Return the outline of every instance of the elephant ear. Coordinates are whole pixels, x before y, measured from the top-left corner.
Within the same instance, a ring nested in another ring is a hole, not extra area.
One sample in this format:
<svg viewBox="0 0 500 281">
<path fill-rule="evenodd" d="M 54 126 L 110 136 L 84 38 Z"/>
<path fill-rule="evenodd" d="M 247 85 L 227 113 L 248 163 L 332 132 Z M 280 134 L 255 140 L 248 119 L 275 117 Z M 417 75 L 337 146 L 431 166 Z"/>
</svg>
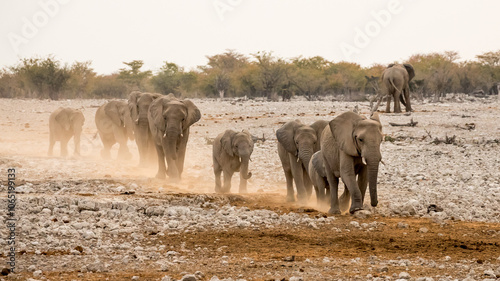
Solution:
<svg viewBox="0 0 500 281">
<path fill-rule="evenodd" d="M 55 117 L 55 119 L 63 128 L 63 129 L 67 131 L 70 130 L 71 122 L 69 117 L 68 110 L 65 108 L 61 108 L 60 107 L 59 112 Z"/>
<path fill-rule="evenodd" d="M 232 145 L 232 140 L 236 132 L 235 132 L 231 130 L 226 130 L 220 140 L 222 148 L 229 156 L 233 157 L 234 155 Z"/>
<path fill-rule="evenodd" d="M 415 72 L 413 66 L 410 64 L 403 64 L 403 65 L 405 68 L 409 75 L 409 81 L 411 81 L 415 76 Z"/>
<path fill-rule="evenodd" d="M 84 124 L 85 118 L 83 114 L 80 110 L 73 109 L 71 110 L 70 119 L 69 117 L 71 124 L 80 126 Z"/>
<path fill-rule="evenodd" d="M 106 104 L 104 110 L 106 115 L 111 119 L 113 123 L 120 127 L 124 127 L 124 123 L 120 115 L 119 109 L 117 104 L 115 101 L 111 101 Z"/>
<path fill-rule="evenodd" d="M 338 147 L 344 152 L 349 155 L 354 156 L 359 156 L 359 154 L 355 144 L 353 133 L 356 126 L 359 121 L 363 120 L 363 118 L 357 114 L 352 112 L 345 112 L 332 120 L 329 124 L 333 137 Z"/>
<path fill-rule="evenodd" d="M 133 91 L 129 96 L 128 102 L 128 106 L 130 111 L 131 117 L 134 123 L 138 120 L 138 116 L 137 105 L 138 100 L 142 94 L 141 92 L 137 91 Z"/>
<path fill-rule="evenodd" d="M 286 151 L 295 155 L 297 154 L 297 149 L 294 138 L 295 134 L 295 132 L 302 124 L 297 120 L 293 121 L 291 121 L 284 124 L 281 128 L 276 131 L 276 135 L 279 143 L 284 147 Z"/>
<path fill-rule="evenodd" d="M 182 100 L 184 101 L 180 101 L 186 106 L 188 112 L 183 125 L 183 128 L 187 128 L 196 122 L 200 120 L 201 116 L 199 109 L 195 106 L 193 102 L 189 100 Z"/>
<path fill-rule="evenodd" d="M 312 158 L 312 163 L 314 168 L 318 175 L 322 177 L 326 177 L 326 176 L 323 157 L 321 151 L 319 151 L 315 153 Z"/>
<path fill-rule="evenodd" d="M 165 121 L 163 115 L 164 106 L 168 103 L 168 100 L 164 98 L 159 98 L 154 101 L 151 104 L 149 108 L 149 115 L 151 118 L 149 119 L 150 125 L 151 128 L 151 122 L 153 122 L 154 126 L 158 129 L 163 132 L 165 129 Z"/>
<path fill-rule="evenodd" d="M 322 133 L 324 129 L 328 124 L 328 122 L 323 120 L 320 120 L 316 121 L 310 126 L 315 130 L 316 134 L 317 140 L 315 148 L 315 152 L 316 151 L 320 149 L 320 142 Z"/>
</svg>

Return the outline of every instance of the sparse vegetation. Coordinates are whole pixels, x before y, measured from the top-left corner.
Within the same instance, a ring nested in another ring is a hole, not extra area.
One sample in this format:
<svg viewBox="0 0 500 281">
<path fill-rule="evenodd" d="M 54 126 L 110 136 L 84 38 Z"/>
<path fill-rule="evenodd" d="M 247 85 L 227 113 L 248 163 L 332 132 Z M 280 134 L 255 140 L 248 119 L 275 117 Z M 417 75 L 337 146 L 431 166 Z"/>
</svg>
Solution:
<svg viewBox="0 0 500 281">
<path fill-rule="evenodd" d="M 21 59 L 17 65 L 4 67 L 0 72 L 0 97 L 35 98 L 123 98 L 129 91 L 136 90 L 156 92 L 165 94 L 173 93 L 177 96 L 194 97 L 246 97 L 251 98 L 262 97 L 276 101 L 285 94 L 305 96 L 309 100 L 321 100 L 323 96 L 334 95 L 336 100 L 366 100 L 367 96 L 379 90 L 378 79 L 386 65 L 378 64 L 365 68 L 355 63 L 342 61 L 338 62 L 329 61 L 319 56 L 305 58 L 301 56 L 287 59 L 279 57 L 269 52 L 259 52 L 247 56 L 228 49 L 225 53 L 207 57 L 207 64 L 189 71 L 174 63 L 166 61 L 159 70 L 143 70 L 144 61 L 138 60 L 124 63 L 124 67 L 112 74 L 99 75 L 92 69 L 90 61 L 78 62 L 68 65 L 50 56 L 46 58 L 35 57 Z M 399 63 L 411 63 L 416 71 L 416 77 L 410 84 L 411 91 L 417 98 L 432 97 L 436 102 L 447 93 L 463 93 L 484 96 L 490 93 L 498 93 L 497 85 L 500 81 L 500 51 L 479 54 L 474 61 L 459 62 L 458 53 L 450 51 L 441 53 L 417 54 Z"/>
</svg>

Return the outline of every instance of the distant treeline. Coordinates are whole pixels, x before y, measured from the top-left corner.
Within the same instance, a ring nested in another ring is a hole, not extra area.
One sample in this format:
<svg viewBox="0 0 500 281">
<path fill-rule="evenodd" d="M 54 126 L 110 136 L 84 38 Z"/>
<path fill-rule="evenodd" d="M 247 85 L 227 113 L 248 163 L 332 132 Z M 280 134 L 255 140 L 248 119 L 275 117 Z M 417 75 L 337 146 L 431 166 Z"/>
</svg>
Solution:
<svg viewBox="0 0 500 281">
<path fill-rule="evenodd" d="M 309 58 L 300 57 L 289 59 L 280 58 L 269 52 L 260 52 L 247 56 L 228 49 L 225 53 L 207 57 L 208 65 L 200 66 L 195 70 L 187 71 L 174 63 L 167 62 L 156 72 L 142 69 L 143 61 L 123 62 L 125 67 L 110 75 L 99 75 L 91 68 L 91 61 L 64 64 L 51 56 L 44 58 L 37 57 L 21 59 L 17 65 L 3 68 L 0 72 L 0 97 L 65 99 L 78 98 L 124 98 L 133 90 L 166 94 L 173 93 L 177 96 L 190 97 L 266 97 L 275 101 L 283 96 L 303 95 L 310 99 L 320 96 L 331 95 L 342 95 L 349 98 L 357 94 L 374 94 L 378 87 L 379 77 L 386 66 L 379 64 L 364 68 L 355 63 L 345 62 L 332 62 L 318 56 Z M 418 54 L 398 63 L 411 63 L 417 74 L 410 85 L 413 92 L 422 96 L 439 95 L 445 93 L 470 93 L 474 91 L 489 91 L 500 82 L 500 50 L 477 55 L 475 60 L 460 62 L 458 53 L 450 51 L 442 53 Z"/>
</svg>

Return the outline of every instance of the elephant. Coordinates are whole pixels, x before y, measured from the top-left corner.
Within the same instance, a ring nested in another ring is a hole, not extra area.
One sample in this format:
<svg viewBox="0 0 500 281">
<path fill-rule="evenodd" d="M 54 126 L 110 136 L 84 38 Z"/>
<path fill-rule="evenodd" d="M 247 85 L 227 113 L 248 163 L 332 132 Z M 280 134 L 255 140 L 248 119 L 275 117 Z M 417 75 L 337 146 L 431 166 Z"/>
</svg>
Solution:
<svg viewBox="0 0 500 281">
<path fill-rule="evenodd" d="M 299 203 L 303 204 L 307 201 L 312 192 L 312 185 L 308 173 L 309 162 L 313 154 L 320 149 L 320 139 L 322 130 L 327 126 L 328 122 L 323 120 L 316 121 L 311 126 L 303 124 L 298 120 L 285 123 L 281 128 L 277 130 L 276 134 L 278 141 L 278 152 L 286 178 L 287 192 L 286 200 L 289 202 L 295 202 L 295 196 L 293 186 L 293 182 L 295 182 Z"/>
<path fill-rule="evenodd" d="M 138 91 L 134 91 L 129 95 L 128 104 L 131 116 L 134 126 L 134 134 L 140 157 L 139 166 L 143 167 L 156 162 L 156 151 L 148 120 L 148 112 L 150 104 L 156 99 L 162 96 L 161 94 L 151 93 L 142 93 Z"/>
<path fill-rule="evenodd" d="M 66 157 L 68 153 L 67 149 L 67 145 L 70 139 L 73 137 L 75 146 L 74 155 L 80 155 L 80 138 L 85 118 L 82 112 L 76 109 L 59 107 L 49 116 L 49 128 L 50 134 L 48 155 L 53 156 L 53 148 L 56 141 L 60 141 L 61 149 L 61 156 Z"/>
<path fill-rule="evenodd" d="M 132 158 L 132 155 L 129 151 L 127 144 L 127 139 L 134 140 L 133 123 L 127 103 L 123 101 L 116 100 L 112 100 L 99 107 L 95 115 L 95 123 L 100 137 L 104 147 L 101 151 L 101 156 L 105 159 L 110 159 L 110 149 L 115 143 L 119 143 L 118 159 L 124 160 L 128 160 Z"/>
<path fill-rule="evenodd" d="M 330 191 L 325 168 L 323 157 L 321 149 L 313 154 L 310 161 L 308 170 L 310 179 L 315 189 L 317 200 L 317 204 L 321 206 L 329 204 Z"/>
<path fill-rule="evenodd" d="M 218 193 L 226 193 L 230 192 L 231 186 L 231 179 L 235 171 L 240 173 L 239 193 L 247 193 L 247 180 L 253 175 L 249 170 L 249 162 L 254 146 L 252 136 L 249 131 L 245 130 L 241 132 L 236 132 L 232 130 L 226 130 L 225 132 L 218 135 L 215 139 L 213 145 L 213 166 L 215 177 L 215 191 Z M 223 171 L 224 183 L 221 187 L 221 175 Z"/>
<path fill-rule="evenodd" d="M 377 194 L 377 181 L 379 164 L 382 160 L 382 156 L 380 150 L 380 146 L 383 137 L 382 132 L 382 126 L 377 112 L 371 116 L 371 119 L 367 119 L 353 112 L 345 112 L 338 116 L 329 122 L 329 126 L 322 131 L 321 147 L 327 179 L 330 187 L 330 214 L 340 214 L 341 207 L 345 210 L 349 206 L 349 197 L 351 201 L 351 206 L 349 210 L 351 214 L 363 208 L 363 202 L 368 183 L 369 185 L 371 202 L 371 206 L 375 207 L 378 203 Z M 344 193 L 341 197 L 341 206 L 339 206 L 338 189 L 339 179 L 340 177 L 346 186 Z"/>
<path fill-rule="evenodd" d="M 199 110 L 191 100 L 181 100 L 176 98 L 172 95 L 168 95 L 154 100 L 151 104 L 148 111 L 148 119 L 150 128 L 156 148 L 158 159 L 158 171 L 155 178 L 165 179 L 167 173 L 172 181 L 176 182 L 180 180 L 183 169 L 187 143 L 189 136 L 189 128 L 202 117 Z M 165 163 L 166 160 L 168 167 L 168 172 Z"/>
<path fill-rule="evenodd" d="M 399 64 L 390 64 L 384 71 L 381 78 L 382 82 L 382 90 L 376 105 L 372 112 L 376 111 L 384 95 L 387 97 L 386 113 L 390 113 L 390 106 L 391 98 L 394 98 L 394 113 L 401 113 L 400 100 L 405 106 L 406 112 L 410 112 L 413 111 L 411 105 L 409 83 L 415 76 L 415 72 L 413 66 L 410 64 L 397 65 Z"/>
</svg>

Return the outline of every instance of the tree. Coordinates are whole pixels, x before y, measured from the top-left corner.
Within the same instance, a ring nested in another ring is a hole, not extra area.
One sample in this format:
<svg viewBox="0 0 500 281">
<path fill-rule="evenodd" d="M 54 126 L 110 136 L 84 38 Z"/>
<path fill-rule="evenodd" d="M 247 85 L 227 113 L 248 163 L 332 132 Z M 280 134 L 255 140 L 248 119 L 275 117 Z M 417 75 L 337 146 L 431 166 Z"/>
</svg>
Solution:
<svg viewBox="0 0 500 281">
<path fill-rule="evenodd" d="M 237 91 L 237 73 L 248 64 L 247 57 L 232 50 L 226 50 L 225 53 L 212 56 L 207 56 L 208 62 L 207 66 L 200 69 L 205 73 L 205 83 L 209 83 L 212 85 L 204 85 L 202 88 L 213 91 L 222 98 L 228 94 L 235 96 Z"/>
<path fill-rule="evenodd" d="M 132 89 L 129 90 L 135 90 L 144 91 L 145 87 L 144 86 L 144 81 L 152 75 L 152 71 L 140 71 L 144 63 L 142 60 L 135 60 L 131 62 L 122 62 L 126 65 L 131 69 L 124 68 L 120 69 L 118 78 L 122 80 Z"/>
<path fill-rule="evenodd" d="M 172 93 L 179 97 L 180 93 L 181 76 L 183 69 L 178 66 L 174 63 L 171 63 L 166 61 L 159 71 L 156 75 L 152 77 L 151 82 L 155 90 L 156 91 L 161 93 L 165 95 Z"/>
<path fill-rule="evenodd" d="M 69 78 L 65 89 L 69 92 L 65 97 L 74 97 L 81 98 L 90 96 L 96 74 L 90 66 L 92 61 L 86 61 L 84 62 L 74 62 L 69 71 Z"/>
<path fill-rule="evenodd" d="M 38 58 L 22 59 L 19 65 L 11 68 L 12 71 L 19 76 L 21 84 L 20 87 L 28 91 L 30 96 L 41 98 L 45 98 L 47 97 L 53 100 L 57 100 L 59 98 L 59 94 L 61 90 L 65 85 L 70 76 L 69 72 L 66 66 L 61 67 L 59 61 L 55 60 L 52 56 L 48 56 L 46 59 Z"/>
<path fill-rule="evenodd" d="M 306 58 L 298 57 L 293 59 L 290 67 L 290 71 L 287 72 L 289 81 L 295 91 L 304 96 L 309 100 L 313 99 L 319 95 L 323 95 L 328 84 L 327 76 L 325 75 L 325 71 L 331 63 L 321 57 L 317 56 L 310 58 Z"/>
<path fill-rule="evenodd" d="M 260 87 L 264 96 L 265 96 L 269 99 L 276 99 L 272 96 L 276 95 L 280 89 L 289 82 L 287 78 L 288 69 L 286 63 L 283 59 L 279 58 L 273 56 L 271 52 L 257 52 L 256 54 L 252 54 L 256 60 L 256 64 L 259 70 L 259 77 Z"/>
</svg>

